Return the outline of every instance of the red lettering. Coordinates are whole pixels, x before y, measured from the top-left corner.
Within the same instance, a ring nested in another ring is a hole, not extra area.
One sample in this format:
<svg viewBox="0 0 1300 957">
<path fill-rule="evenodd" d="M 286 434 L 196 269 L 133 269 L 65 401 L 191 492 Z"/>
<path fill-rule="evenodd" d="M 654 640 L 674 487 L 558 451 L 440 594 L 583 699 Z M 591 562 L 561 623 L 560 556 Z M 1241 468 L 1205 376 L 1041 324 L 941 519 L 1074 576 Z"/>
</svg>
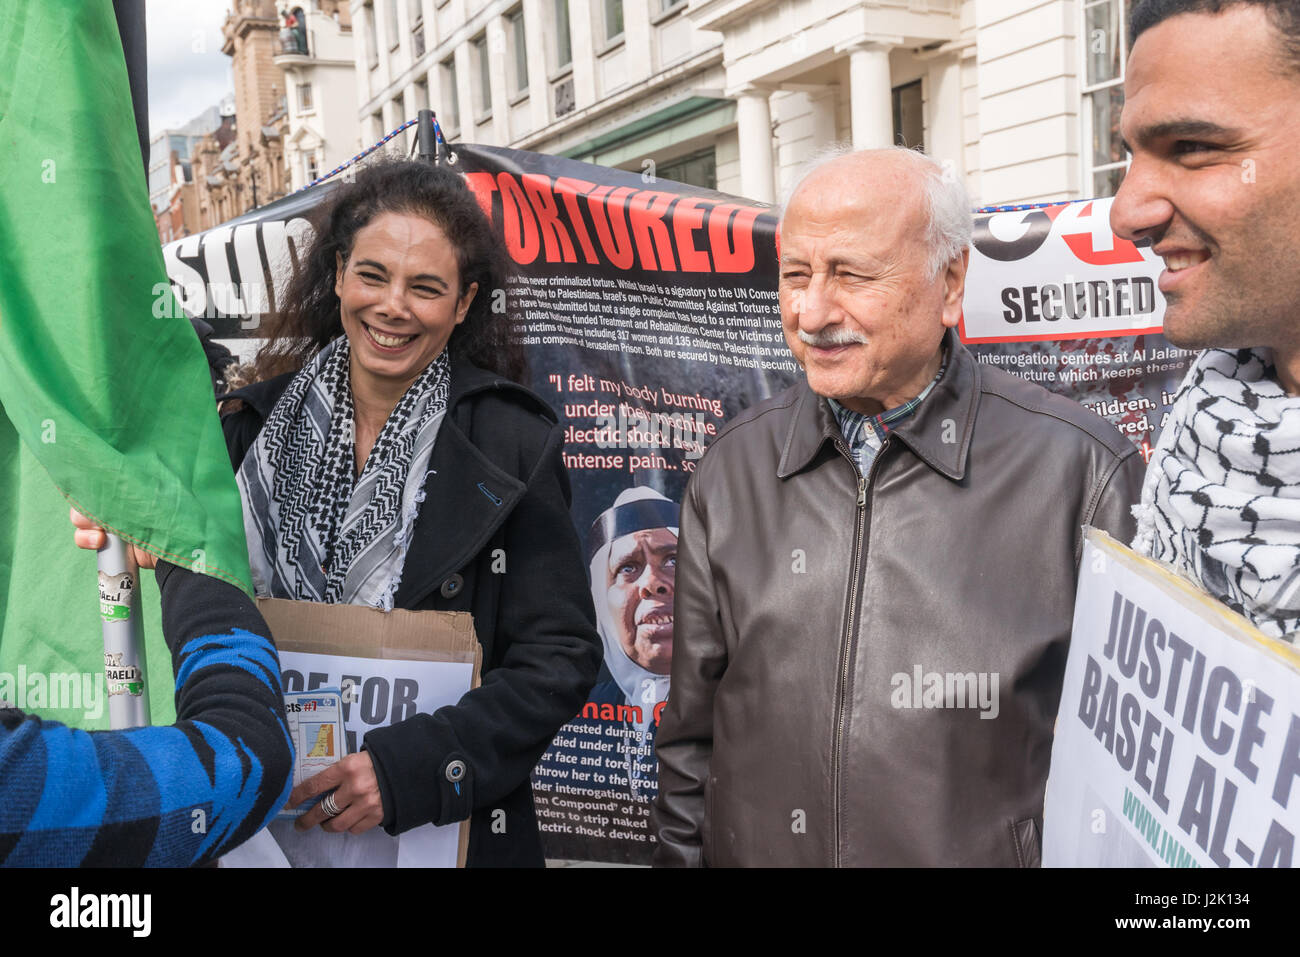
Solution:
<svg viewBox="0 0 1300 957">
<path fill-rule="evenodd" d="M 672 194 L 649 191 L 642 191 L 628 204 L 628 214 L 640 261 L 644 269 L 660 269 L 666 271 L 675 271 L 676 267 L 672 252 L 671 239 L 666 225 L 663 221 L 663 215 L 676 197 Z M 655 256 L 657 250 L 658 262 Z"/>
<path fill-rule="evenodd" d="M 552 263 L 561 262 L 576 263 L 576 256 L 572 242 L 567 231 L 558 219 L 558 207 L 553 196 L 549 178 L 540 174 L 524 174 L 522 178 L 525 191 L 536 213 L 545 250 L 546 261 Z"/>
<path fill-rule="evenodd" d="M 1095 251 L 1093 244 L 1092 234 L 1090 230 L 1061 236 L 1072 252 L 1080 261 L 1093 265 L 1103 266 L 1142 262 L 1144 258 L 1133 242 L 1115 236 L 1112 249 L 1108 251 Z M 1093 214 L 1093 202 L 1089 202 L 1077 211 L 1076 220 L 1087 223 Z"/>
<path fill-rule="evenodd" d="M 635 191 L 632 187 L 619 187 L 613 190 L 608 186 L 600 186 L 588 193 L 587 202 L 596 228 L 597 238 L 605 255 L 612 265 L 620 269 L 630 269 L 634 260 L 634 250 L 624 216 L 624 210 L 627 197 Z"/>
<path fill-rule="evenodd" d="M 465 174 L 465 178 L 468 186 L 475 196 L 489 221 L 492 219 L 492 195 L 496 190 L 496 184 L 493 175 L 487 172 L 474 172 Z"/>
<path fill-rule="evenodd" d="M 709 231 L 710 247 L 715 271 L 719 273 L 734 272 L 747 272 L 753 268 L 755 260 L 753 241 L 753 224 L 762 210 L 755 207 L 732 204 L 723 204 L 712 208 L 709 217 Z M 735 218 L 730 216 L 734 210 Z"/>
<path fill-rule="evenodd" d="M 682 270 L 693 272 L 709 272 L 711 268 L 707 253 L 696 248 L 693 241 L 693 231 L 702 225 L 705 211 L 698 206 L 702 203 L 711 203 L 715 201 L 699 198 L 687 198 L 679 200 L 673 212 L 673 230 Z"/>
<path fill-rule="evenodd" d="M 587 263 L 594 264 L 599 262 L 598 258 L 585 224 L 578 202 L 578 196 L 584 195 L 594 187 L 593 183 L 565 177 L 556 179 L 555 188 L 565 204 L 573 228 Z"/>
<path fill-rule="evenodd" d="M 520 185 L 511 174 L 503 172 L 497 175 L 502 200 L 503 230 L 506 248 L 514 261 L 522 265 L 531 264 L 537 257 L 541 248 L 537 225 L 531 208 Z"/>
</svg>

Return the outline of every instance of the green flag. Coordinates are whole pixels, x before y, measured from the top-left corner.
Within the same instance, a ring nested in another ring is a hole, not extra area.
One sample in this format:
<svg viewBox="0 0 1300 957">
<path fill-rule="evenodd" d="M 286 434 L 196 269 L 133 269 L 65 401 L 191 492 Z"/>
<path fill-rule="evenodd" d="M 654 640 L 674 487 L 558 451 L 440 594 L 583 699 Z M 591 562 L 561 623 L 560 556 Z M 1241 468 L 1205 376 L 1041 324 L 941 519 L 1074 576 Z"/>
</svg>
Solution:
<svg viewBox="0 0 1300 957">
<path fill-rule="evenodd" d="M 110 0 L 5 0 L 0 6 L 0 223 L 0 479 L 0 626 L 0 670 L 103 671 L 94 556 L 74 548 L 66 511 L 53 489 L 87 515 L 153 554 L 251 590 L 239 497 L 218 422 L 205 355 L 191 326 L 172 302 L 141 164 L 124 57 Z M 154 612 L 148 616 L 150 665 L 166 668 Z M 155 714 L 169 710 L 166 694 L 155 696 Z"/>
</svg>

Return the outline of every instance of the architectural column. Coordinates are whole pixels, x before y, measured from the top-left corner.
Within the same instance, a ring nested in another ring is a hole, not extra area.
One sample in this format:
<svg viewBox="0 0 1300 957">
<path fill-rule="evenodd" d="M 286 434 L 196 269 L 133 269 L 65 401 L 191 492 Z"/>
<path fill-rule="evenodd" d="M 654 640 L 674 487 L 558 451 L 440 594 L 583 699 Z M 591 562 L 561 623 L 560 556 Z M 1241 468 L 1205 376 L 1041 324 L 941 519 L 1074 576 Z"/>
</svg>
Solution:
<svg viewBox="0 0 1300 957">
<path fill-rule="evenodd" d="M 730 93 L 737 101 L 737 116 L 741 193 L 745 198 L 771 204 L 775 200 L 774 182 L 773 145 L 769 97 L 771 91 L 750 85 Z"/>
<path fill-rule="evenodd" d="M 814 149 L 820 149 L 838 140 L 838 125 L 836 113 L 836 86 L 826 86 L 819 91 L 807 93 L 811 120 L 813 144 Z"/>
<path fill-rule="evenodd" d="M 894 143 L 889 55 L 890 45 L 878 42 L 859 42 L 847 47 L 850 60 L 850 99 L 852 144 L 856 150 L 888 147 Z"/>
<path fill-rule="evenodd" d="M 935 59 L 930 66 L 928 80 L 929 91 L 927 107 L 926 152 L 946 168 L 950 165 L 956 175 L 964 177 L 964 123 L 961 82 L 960 51 L 955 51 L 943 57 Z"/>
</svg>

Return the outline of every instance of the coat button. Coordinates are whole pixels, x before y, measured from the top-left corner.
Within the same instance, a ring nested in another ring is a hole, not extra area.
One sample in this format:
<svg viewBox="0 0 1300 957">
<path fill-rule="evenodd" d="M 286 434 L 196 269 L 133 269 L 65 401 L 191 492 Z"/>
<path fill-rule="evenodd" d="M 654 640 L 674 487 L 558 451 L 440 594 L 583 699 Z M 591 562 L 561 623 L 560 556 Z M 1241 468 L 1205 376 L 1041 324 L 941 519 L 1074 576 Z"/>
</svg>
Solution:
<svg viewBox="0 0 1300 957">
<path fill-rule="evenodd" d="M 464 583 L 463 577 L 458 573 L 452 575 L 442 583 L 440 591 L 443 598 L 452 598 L 460 593 Z"/>
<path fill-rule="evenodd" d="M 460 760 L 453 760 L 447 766 L 445 772 L 446 777 L 450 782 L 455 783 L 463 779 L 466 772 L 466 766 L 464 762 Z"/>
</svg>

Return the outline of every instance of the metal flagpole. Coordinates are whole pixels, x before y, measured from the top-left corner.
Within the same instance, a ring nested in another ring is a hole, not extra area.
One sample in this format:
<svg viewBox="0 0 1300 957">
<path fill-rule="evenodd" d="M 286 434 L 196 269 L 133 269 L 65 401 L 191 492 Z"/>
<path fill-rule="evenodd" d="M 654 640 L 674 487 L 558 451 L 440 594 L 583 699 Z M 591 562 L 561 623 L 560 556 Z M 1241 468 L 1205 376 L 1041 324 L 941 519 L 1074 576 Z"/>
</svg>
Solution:
<svg viewBox="0 0 1300 957">
<path fill-rule="evenodd" d="M 106 532 L 107 544 L 98 551 L 99 596 L 103 638 L 106 687 L 109 705 L 110 727 L 116 730 L 150 725 L 149 701 L 145 677 L 145 659 L 139 588 L 139 569 L 129 560 L 127 547 L 120 537 Z"/>
<path fill-rule="evenodd" d="M 98 553 L 99 588 L 110 726 L 115 729 L 150 725 L 150 714 L 145 678 L 145 660 L 139 588 L 139 571 L 130 560 L 128 548 L 121 538 L 106 531 L 107 543 Z M 147 73 L 147 44 L 145 0 L 112 0 L 128 75 L 135 121 L 142 157 L 142 171 L 147 179 L 149 164 Z"/>
</svg>

